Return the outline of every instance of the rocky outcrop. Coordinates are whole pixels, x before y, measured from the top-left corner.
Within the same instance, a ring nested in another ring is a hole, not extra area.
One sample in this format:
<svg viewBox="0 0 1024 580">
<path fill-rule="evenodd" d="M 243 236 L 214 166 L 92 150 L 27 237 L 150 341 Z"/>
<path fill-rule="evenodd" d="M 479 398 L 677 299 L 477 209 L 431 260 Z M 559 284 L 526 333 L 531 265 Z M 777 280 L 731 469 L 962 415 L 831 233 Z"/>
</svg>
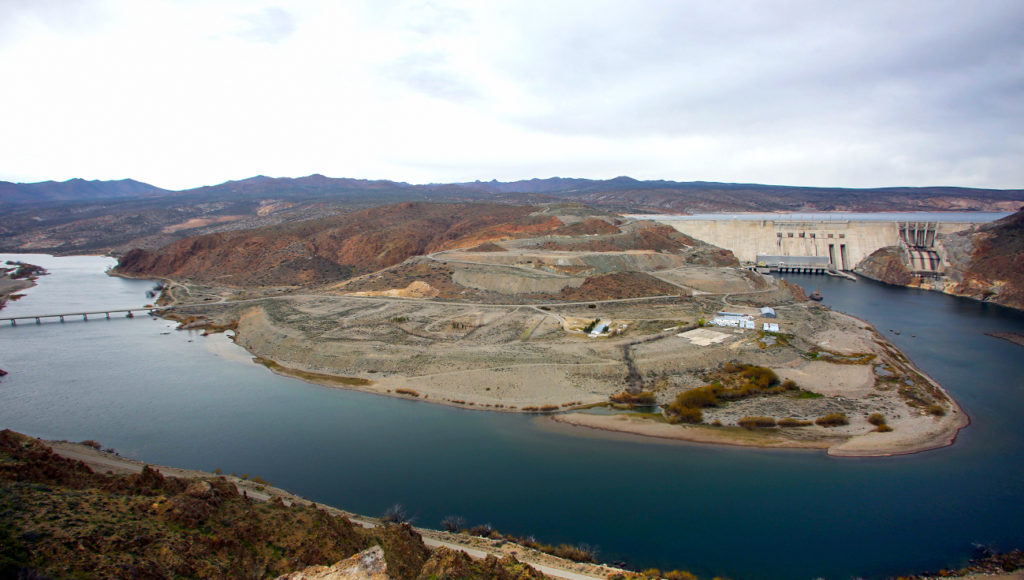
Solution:
<svg viewBox="0 0 1024 580">
<path fill-rule="evenodd" d="M 914 275 L 909 267 L 909 257 L 903 248 L 895 246 L 880 248 L 856 266 L 855 272 L 868 278 L 891 284 L 918 287 L 999 304 L 1024 310 L 1024 209 L 1010 216 L 994 222 L 951 234 L 940 235 L 937 240 L 937 249 L 943 258 L 942 276 L 937 279 L 924 279 Z"/>
<path fill-rule="evenodd" d="M 388 580 L 392 578 L 387 572 L 387 565 L 383 549 L 379 546 L 375 546 L 328 567 L 320 565 L 309 567 L 303 570 L 280 576 L 276 580 Z"/>
<path fill-rule="evenodd" d="M 944 237 L 941 242 L 948 256 L 947 273 L 949 280 L 944 290 L 949 293 L 996 303 L 1024 310 L 1024 209 L 1010 216 L 978 228 Z"/>
<path fill-rule="evenodd" d="M 861 275 L 874 280 L 895 285 L 908 285 L 914 277 L 907 266 L 908 259 L 906 253 L 902 248 L 895 246 L 890 246 L 878 249 L 857 265 L 854 271 Z"/>
</svg>

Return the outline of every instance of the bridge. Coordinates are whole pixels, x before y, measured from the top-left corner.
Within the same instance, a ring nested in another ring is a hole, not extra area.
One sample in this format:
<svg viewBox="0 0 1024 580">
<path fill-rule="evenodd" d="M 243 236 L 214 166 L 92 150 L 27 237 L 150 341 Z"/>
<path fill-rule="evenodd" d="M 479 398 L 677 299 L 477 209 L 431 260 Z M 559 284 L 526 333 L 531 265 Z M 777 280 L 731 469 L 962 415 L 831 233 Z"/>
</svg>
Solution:
<svg viewBox="0 0 1024 580">
<path fill-rule="evenodd" d="M 60 323 L 64 323 L 67 318 L 75 318 L 80 317 L 84 321 L 88 321 L 90 315 L 99 317 L 101 315 L 108 320 L 111 318 L 111 314 L 118 314 L 125 313 L 125 317 L 130 318 L 134 318 L 136 312 L 144 312 L 150 315 L 155 315 L 155 310 L 163 310 L 167 309 L 163 307 L 158 308 L 150 307 L 137 307 L 133 308 L 113 309 L 83 312 L 73 312 L 52 314 L 26 315 L 0 318 L 0 322 L 9 321 L 10 326 L 17 326 L 18 320 L 29 322 L 34 320 L 35 324 L 42 324 L 44 319 L 57 319 Z"/>
</svg>

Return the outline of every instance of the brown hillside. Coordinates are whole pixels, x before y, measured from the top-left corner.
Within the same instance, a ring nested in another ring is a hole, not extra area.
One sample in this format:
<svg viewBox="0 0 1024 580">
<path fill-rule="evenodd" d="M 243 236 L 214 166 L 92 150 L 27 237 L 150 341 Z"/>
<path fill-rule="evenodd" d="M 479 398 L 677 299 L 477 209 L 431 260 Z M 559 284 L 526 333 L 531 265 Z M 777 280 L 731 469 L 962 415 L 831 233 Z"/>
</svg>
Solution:
<svg viewBox="0 0 1024 580">
<path fill-rule="evenodd" d="M 620 272 L 610 274 L 588 277 L 580 287 L 576 288 L 567 287 L 563 289 L 559 298 L 565 300 L 605 300 L 635 298 L 650 296 L 679 295 L 683 291 L 678 287 L 641 272 Z"/>
<path fill-rule="evenodd" d="M 564 225 L 555 217 L 531 215 L 536 208 L 493 204 L 436 204 L 407 202 L 327 218 L 242 231 L 225 232 L 184 239 L 156 251 L 132 250 L 121 259 L 115 271 L 129 275 L 171 277 L 239 286 L 318 285 L 345 279 L 358 273 L 374 271 L 397 264 L 410 257 L 440 250 L 474 246 L 490 241 L 547 233 Z"/>
<path fill-rule="evenodd" d="M 961 270 L 962 280 L 954 289 L 954 293 L 991 301 L 1017 308 L 1024 308 L 1024 209 L 1012 215 L 982 227 L 976 232 L 965 234 L 971 238 L 974 248 L 969 261 Z"/>
<path fill-rule="evenodd" d="M 4 514 L 0 531 L 0 578 L 108 578 L 117 579 L 226 578 L 272 578 L 314 565 L 331 565 L 376 544 L 383 549 L 387 577 L 406 580 L 426 577 L 449 578 L 541 579 L 545 576 L 511 556 L 471 562 L 463 553 L 442 548 L 433 553 L 423 542 L 419 533 L 407 524 L 390 524 L 366 529 L 314 505 L 286 505 L 280 498 L 258 503 L 243 494 L 225 477 L 189 478 L 166 477 L 147 465 L 139 475 L 99 475 L 81 462 L 61 457 L 37 440 L 6 430 L 0 432 L 0 513 Z"/>
<path fill-rule="evenodd" d="M 638 250 L 667 251 L 676 251 L 695 246 L 702 243 L 668 226 L 662 225 L 649 225 L 645 224 L 632 231 L 593 239 L 576 241 L 552 241 L 544 243 L 541 247 L 548 250 L 601 252 Z M 608 224 L 618 232 L 617 228 Z"/>
</svg>

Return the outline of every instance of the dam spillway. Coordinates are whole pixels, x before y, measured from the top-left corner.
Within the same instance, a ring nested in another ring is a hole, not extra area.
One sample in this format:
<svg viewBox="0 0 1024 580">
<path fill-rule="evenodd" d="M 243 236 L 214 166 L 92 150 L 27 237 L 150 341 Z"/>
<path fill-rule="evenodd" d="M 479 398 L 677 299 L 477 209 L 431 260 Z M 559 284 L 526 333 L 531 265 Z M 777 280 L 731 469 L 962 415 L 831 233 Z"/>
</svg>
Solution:
<svg viewBox="0 0 1024 580">
<path fill-rule="evenodd" d="M 849 271 L 878 249 L 891 246 L 900 247 L 909 252 L 914 269 L 923 272 L 940 272 L 942 262 L 941 245 L 935 242 L 940 236 L 968 229 L 979 222 L 968 218 L 961 221 L 888 221 L 865 219 L 842 219 L 841 214 L 827 219 L 809 219 L 781 214 L 771 219 L 747 219 L 724 215 L 719 219 L 688 216 L 641 216 L 670 226 L 684 234 L 732 251 L 743 264 L 757 264 L 759 256 L 795 262 L 800 258 L 815 258 L 814 262 L 821 261 L 836 270 Z"/>
</svg>

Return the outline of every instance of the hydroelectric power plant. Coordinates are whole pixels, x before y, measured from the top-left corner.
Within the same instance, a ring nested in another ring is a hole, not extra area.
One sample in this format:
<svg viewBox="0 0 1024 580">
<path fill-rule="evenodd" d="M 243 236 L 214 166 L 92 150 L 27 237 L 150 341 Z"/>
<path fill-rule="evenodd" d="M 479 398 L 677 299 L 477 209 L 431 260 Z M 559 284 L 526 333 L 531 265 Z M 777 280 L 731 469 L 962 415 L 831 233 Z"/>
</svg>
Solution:
<svg viewBox="0 0 1024 580">
<path fill-rule="evenodd" d="M 938 213 L 921 214 L 740 214 L 677 216 L 634 216 L 658 221 L 692 237 L 732 251 L 742 263 L 774 271 L 812 273 L 821 273 L 852 270 L 872 253 L 882 248 L 893 246 L 901 248 L 907 253 L 910 271 L 922 276 L 937 276 L 942 274 L 945 261 L 943 246 L 936 243 L 938 236 L 964 230 L 995 218 L 988 214 L 951 213 L 948 217 Z"/>
</svg>

